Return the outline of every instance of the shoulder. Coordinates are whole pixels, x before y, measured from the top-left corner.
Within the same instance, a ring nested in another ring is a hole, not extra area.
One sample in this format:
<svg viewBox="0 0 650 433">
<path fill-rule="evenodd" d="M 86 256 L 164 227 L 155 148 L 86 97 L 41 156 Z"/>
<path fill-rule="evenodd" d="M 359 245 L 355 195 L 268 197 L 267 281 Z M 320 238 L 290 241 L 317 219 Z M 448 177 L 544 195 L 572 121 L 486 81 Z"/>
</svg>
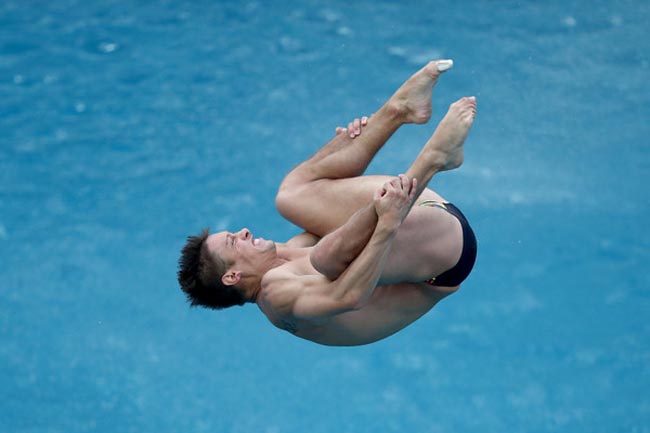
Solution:
<svg viewBox="0 0 650 433">
<path fill-rule="evenodd" d="M 314 277 L 302 272 L 301 266 L 297 266 L 293 261 L 269 270 L 264 276 L 261 283 L 262 288 L 261 292 L 265 301 L 276 310 L 286 310 L 286 308 L 279 308 L 292 305 L 301 294 L 311 286 L 310 281 Z"/>
<path fill-rule="evenodd" d="M 260 295 L 258 298 L 258 303 L 263 312 L 269 316 L 273 315 L 274 317 L 286 315 L 290 312 L 295 301 L 299 295 L 300 287 L 298 282 L 299 276 L 291 266 L 286 264 L 270 270 L 262 277 Z"/>
<path fill-rule="evenodd" d="M 258 306 L 272 324 L 277 327 L 291 333 L 296 334 L 297 330 L 296 322 L 293 316 L 293 310 L 297 300 L 300 295 L 300 286 L 297 281 L 298 276 L 292 271 L 290 267 L 280 266 L 269 271 L 262 279 L 262 287 L 257 299 Z"/>
<path fill-rule="evenodd" d="M 271 321 L 278 326 L 278 322 L 295 318 L 296 306 L 305 298 L 321 292 L 329 282 L 324 276 L 316 272 L 303 272 L 302 266 L 290 262 L 269 271 L 262 279 L 262 287 L 258 301 L 258 305 Z"/>
</svg>

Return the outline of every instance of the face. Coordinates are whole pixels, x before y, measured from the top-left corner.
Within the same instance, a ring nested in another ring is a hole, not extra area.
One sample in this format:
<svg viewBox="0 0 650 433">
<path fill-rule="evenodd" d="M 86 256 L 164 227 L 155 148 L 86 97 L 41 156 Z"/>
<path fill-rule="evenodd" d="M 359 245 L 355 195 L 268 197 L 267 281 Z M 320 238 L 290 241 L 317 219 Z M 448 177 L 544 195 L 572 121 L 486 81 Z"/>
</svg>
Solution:
<svg viewBox="0 0 650 433">
<path fill-rule="evenodd" d="M 218 255 L 227 263 L 229 268 L 237 268 L 246 271 L 252 266 L 254 270 L 268 260 L 274 258 L 276 249 L 273 241 L 260 238 L 255 238 L 249 230 L 245 228 L 235 233 L 224 231 L 210 235 L 207 240 L 208 247 L 211 252 Z"/>
</svg>

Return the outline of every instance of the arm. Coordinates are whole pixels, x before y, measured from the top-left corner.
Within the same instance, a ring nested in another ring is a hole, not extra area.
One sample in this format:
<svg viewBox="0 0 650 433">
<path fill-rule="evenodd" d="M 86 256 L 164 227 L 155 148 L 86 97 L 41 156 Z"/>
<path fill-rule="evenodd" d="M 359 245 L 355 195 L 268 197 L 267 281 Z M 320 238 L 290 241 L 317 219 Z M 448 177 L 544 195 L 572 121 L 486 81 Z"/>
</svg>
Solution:
<svg viewBox="0 0 650 433">
<path fill-rule="evenodd" d="M 369 241 L 375 230 L 378 220 L 373 202 L 358 211 L 343 225 L 320 240 L 310 254 L 311 265 L 330 280 L 336 280 L 360 253 Z"/>
<path fill-rule="evenodd" d="M 297 298 L 293 308 L 293 315 L 300 318 L 313 319 L 324 318 L 363 307 L 374 292 L 386 262 L 391 245 L 399 227 L 406 216 L 411 203 L 415 197 L 417 183 L 415 179 L 411 182 L 403 175 L 388 182 L 375 193 L 374 206 L 378 219 L 370 238 L 358 255 L 335 281 L 310 287 Z"/>
</svg>

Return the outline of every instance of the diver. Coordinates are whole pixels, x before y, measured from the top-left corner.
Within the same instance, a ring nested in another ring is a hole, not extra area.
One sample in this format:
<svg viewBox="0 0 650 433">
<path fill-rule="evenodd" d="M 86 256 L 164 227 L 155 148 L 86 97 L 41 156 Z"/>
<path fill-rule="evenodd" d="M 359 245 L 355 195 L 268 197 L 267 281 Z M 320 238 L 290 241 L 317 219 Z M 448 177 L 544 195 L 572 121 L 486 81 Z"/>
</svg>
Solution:
<svg viewBox="0 0 650 433">
<path fill-rule="evenodd" d="M 281 215 L 306 231 L 283 244 L 255 236 L 246 228 L 233 232 L 226 231 L 210 234 L 209 229 L 188 238 L 179 261 L 178 282 L 191 304 L 217 309 L 254 302 L 273 324 L 301 338 L 325 345 L 363 345 L 385 338 L 409 325 L 429 311 L 442 299 L 456 291 L 472 270 L 477 255 L 477 240 L 466 218 L 459 209 L 427 186 L 435 174 L 459 167 L 463 161 L 463 145 L 476 115 L 475 97 L 464 97 L 453 104 L 406 173 L 395 177 L 363 174 L 375 155 L 402 124 L 428 122 L 432 113 L 432 91 L 441 74 L 453 66 L 451 59 L 430 62 L 408 79 L 371 118 L 356 119 L 345 128 L 337 127 L 335 137 L 310 158 L 293 169 L 282 181 L 276 197 L 276 205 Z"/>
</svg>

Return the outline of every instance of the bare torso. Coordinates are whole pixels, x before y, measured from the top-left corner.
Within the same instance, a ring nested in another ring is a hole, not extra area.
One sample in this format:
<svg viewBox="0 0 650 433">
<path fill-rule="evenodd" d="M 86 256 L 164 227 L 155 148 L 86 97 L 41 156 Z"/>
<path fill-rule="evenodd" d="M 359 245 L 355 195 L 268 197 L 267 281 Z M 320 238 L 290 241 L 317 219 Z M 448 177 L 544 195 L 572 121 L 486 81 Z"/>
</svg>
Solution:
<svg viewBox="0 0 650 433">
<path fill-rule="evenodd" d="M 367 304 L 362 308 L 315 321 L 311 320 L 303 320 L 292 315 L 292 307 L 301 291 L 308 291 L 313 287 L 320 287 L 328 281 L 312 267 L 309 257 L 311 248 L 300 248 L 287 252 L 291 259 L 286 263 L 268 272 L 263 279 L 262 289 L 257 298 L 257 304 L 262 311 L 275 326 L 288 331 L 299 337 L 324 345 L 345 346 L 368 344 L 387 337 L 409 325 L 427 312 L 439 301 L 456 290 L 456 288 L 438 287 L 418 282 L 382 284 L 377 287 Z"/>
</svg>

